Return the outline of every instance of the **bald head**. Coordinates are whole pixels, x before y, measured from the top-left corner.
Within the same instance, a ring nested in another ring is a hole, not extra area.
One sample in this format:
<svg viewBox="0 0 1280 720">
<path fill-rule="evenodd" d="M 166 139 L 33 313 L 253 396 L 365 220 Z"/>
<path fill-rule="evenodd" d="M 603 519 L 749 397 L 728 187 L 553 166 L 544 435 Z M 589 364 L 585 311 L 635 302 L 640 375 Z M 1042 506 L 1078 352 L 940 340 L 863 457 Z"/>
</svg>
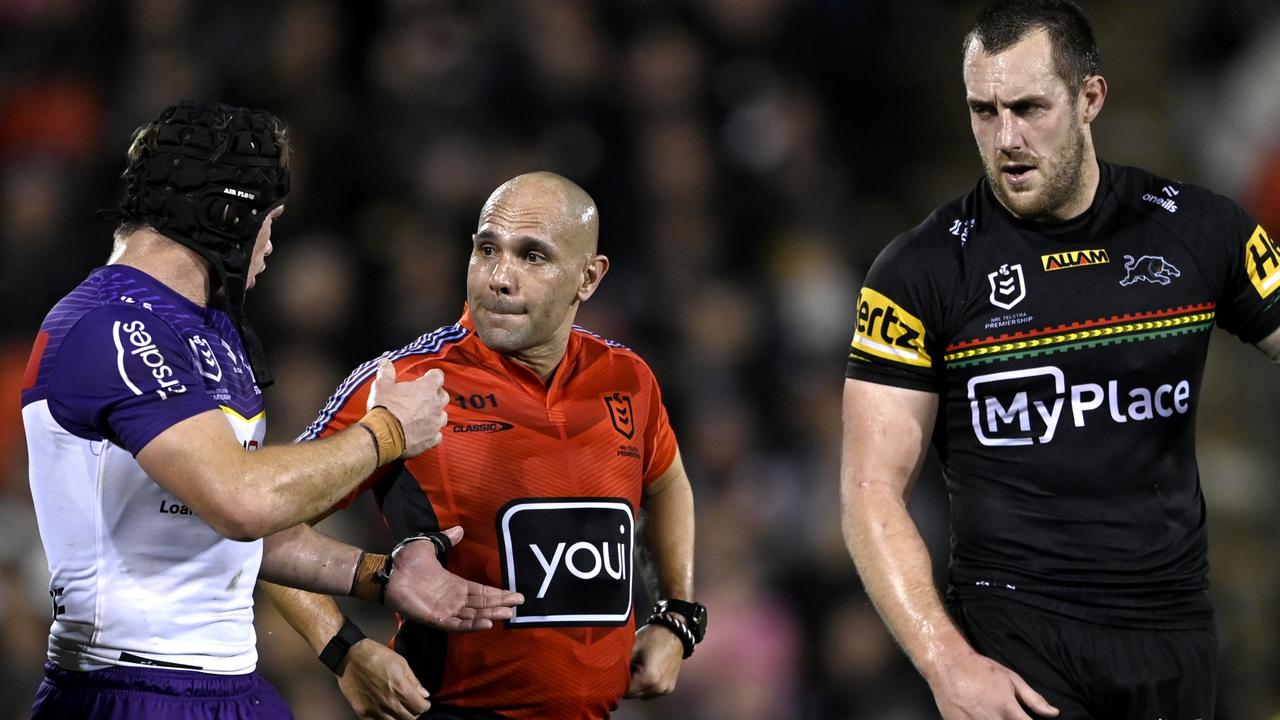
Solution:
<svg viewBox="0 0 1280 720">
<path fill-rule="evenodd" d="M 501 185 L 489 196 L 480 213 L 478 227 L 499 217 L 536 224 L 550 237 L 564 243 L 564 251 L 571 254 L 595 254 L 598 243 L 599 219 L 595 201 L 576 183 L 556 173 L 539 171 L 516 176 Z"/>
<path fill-rule="evenodd" d="M 495 189 L 481 210 L 467 277 L 468 303 L 478 336 L 485 345 L 525 365 L 546 379 L 563 357 L 577 308 L 592 296 L 608 269 L 608 258 L 597 253 L 599 219 L 594 201 L 580 186 L 561 176 L 544 171 L 517 176 Z"/>
</svg>

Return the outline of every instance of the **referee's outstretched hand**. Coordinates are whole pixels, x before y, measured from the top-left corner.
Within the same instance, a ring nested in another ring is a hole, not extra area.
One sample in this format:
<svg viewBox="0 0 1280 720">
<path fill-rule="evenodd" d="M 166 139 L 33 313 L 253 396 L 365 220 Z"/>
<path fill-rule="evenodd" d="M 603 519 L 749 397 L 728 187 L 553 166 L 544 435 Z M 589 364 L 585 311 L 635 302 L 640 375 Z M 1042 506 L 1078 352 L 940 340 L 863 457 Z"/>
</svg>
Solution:
<svg viewBox="0 0 1280 720">
<path fill-rule="evenodd" d="M 396 556 L 394 569 L 386 589 L 385 602 L 407 618 L 445 631 L 477 631 L 491 628 L 494 622 L 511 618 L 513 614 L 512 608 L 524 602 L 523 595 L 467 580 L 446 570 L 437 558 L 435 543 L 422 541 L 406 544 Z M 443 531 L 455 547 L 463 539 L 463 528 L 456 526 Z"/>
<path fill-rule="evenodd" d="M 1058 717 L 1059 711 L 1012 670 L 971 650 L 964 658 L 947 663 L 945 672 L 931 683 L 937 705 L 944 720 L 1033 720 L 1026 710 L 1036 713 L 1036 717 Z"/>
<path fill-rule="evenodd" d="M 448 422 L 446 410 L 450 401 L 449 395 L 443 388 L 444 375 L 440 369 L 433 368 L 417 379 L 401 383 L 396 381 L 397 372 L 393 363 L 385 357 L 378 361 L 377 374 L 371 386 L 367 406 L 369 411 L 378 406 L 385 407 L 400 423 L 404 434 L 405 450 L 401 457 L 413 457 L 434 447 L 442 441 L 442 430 Z"/>
</svg>

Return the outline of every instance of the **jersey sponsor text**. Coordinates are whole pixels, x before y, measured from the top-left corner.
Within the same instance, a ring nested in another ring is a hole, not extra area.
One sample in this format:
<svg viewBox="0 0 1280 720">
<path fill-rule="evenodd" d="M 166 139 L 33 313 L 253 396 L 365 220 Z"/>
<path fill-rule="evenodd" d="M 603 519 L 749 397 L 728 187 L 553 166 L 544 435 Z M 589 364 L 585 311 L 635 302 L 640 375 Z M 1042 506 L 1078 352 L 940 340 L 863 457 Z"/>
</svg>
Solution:
<svg viewBox="0 0 1280 720">
<path fill-rule="evenodd" d="M 585 625 L 620 625 L 629 621 L 631 609 L 632 565 L 634 518 L 629 502 L 619 499 L 523 499 L 510 502 L 498 518 L 505 586 L 523 593 L 527 599 L 508 623 L 512 627 L 558 624 Z"/>
<path fill-rule="evenodd" d="M 884 359 L 919 367 L 931 367 L 931 360 L 924 344 L 925 331 L 923 323 L 886 296 L 865 286 L 859 295 L 856 331 L 852 341 L 852 348 Z"/>
<path fill-rule="evenodd" d="M 161 399 L 165 399 L 171 394 L 180 394 L 186 391 L 186 387 L 176 379 L 163 354 L 155 344 L 143 321 L 136 320 L 129 322 L 116 321 L 113 325 L 113 338 L 117 351 L 117 367 L 122 380 L 137 395 L 142 395 L 143 391 L 133 381 L 126 367 L 127 356 L 136 358 L 149 369 L 151 377 L 159 384 L 156 390 Z M 128 338 L 129 349 L 125 348 L 122 337 Z"/>
<path fill-rule="evenodd" d="M 1051 271 L 1109 263 L 1109 255 L 1105 249 L 1069 251 L 1041 255 L 1042 266 L 1045 271 Z"/>
<path fill-rule="evenodd" d="M 1095 383 L 1067 384 L 1063 371 L 1054 365 L 974 376 L 968 383 L 968 395 L 974 432 L 980 443 L 987 446 L 1018 446 L 1051 443 L 1065 418 L 1064 409 L 1070 416 L 1070 423 L 1077 428 L 1082 428 L 1092 419 L 1102 418 L 1118 424 L 1186 414 L 1190 411 L 1191 386 L 1188 379 L 1151 387 L 1121 388 L 1118 380 Z"/>
<path fill-rule="evenodd" d="M 1246 270 L 1251 282 L 1261 297 L 1266 298 L 1280 285 L 1280 249 L 1259 224 L 1246 243 Z"/>
</svg>

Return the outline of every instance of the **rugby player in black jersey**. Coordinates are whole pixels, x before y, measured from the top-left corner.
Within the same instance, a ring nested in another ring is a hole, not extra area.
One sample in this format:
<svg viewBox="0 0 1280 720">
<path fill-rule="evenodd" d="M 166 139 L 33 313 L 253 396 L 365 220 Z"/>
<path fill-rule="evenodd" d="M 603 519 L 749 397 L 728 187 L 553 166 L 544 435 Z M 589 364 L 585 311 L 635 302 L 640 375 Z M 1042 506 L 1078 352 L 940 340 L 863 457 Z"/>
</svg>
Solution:
<svg viewBox="0 0 1280 720">
<path fill-rule="evenodd" d="M 1194 453 L 1194 422 L 1211 328 L 1215 324 L 1280 359 L 1280 248 L 1236 203 L 1201 188 L 1097 160 L 1090 130 L 1108 94 L 1091 28 L 1077 6 L 1062 0 L 1021 0 L 992 4 L 982 11 L 964 46 L 963 73 L 971 124 L 986 174 L 976 186 L 891 243 L 872 267 L 860 294 L 845 386 L 841 509 L 848 546 L 874 604 L 928 683 L 944 719 L 1212 720 L 1217 680 L 1213 613 L 1207 598 L 1208 579 L 1205 510 Z M 933 585 L 929 556 L 905 505 L 928 446 L 932 442 L 943 465 L 951 504 L 952 550 L 945 601 Z"/>
</svg>

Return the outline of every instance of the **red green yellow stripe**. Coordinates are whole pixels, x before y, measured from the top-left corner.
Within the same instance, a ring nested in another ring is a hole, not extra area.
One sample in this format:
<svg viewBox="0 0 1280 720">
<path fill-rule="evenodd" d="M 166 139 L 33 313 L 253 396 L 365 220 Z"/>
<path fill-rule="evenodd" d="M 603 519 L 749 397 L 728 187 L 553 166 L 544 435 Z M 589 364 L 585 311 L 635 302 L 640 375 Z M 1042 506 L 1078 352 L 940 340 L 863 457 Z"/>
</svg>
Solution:
<svg viewBox="0 0 1280 720">
<path fill-rule="evenodd" d="M 980 363 L 987 363 L 1124 342 L 1147 340 L 1209 330 L 1213 325 L 1215 304 L 1205 304 L 1103 318 L 961 342 L 947 346 L 944 360 L 947 365 L 959 367 Z"/>
</svg>

